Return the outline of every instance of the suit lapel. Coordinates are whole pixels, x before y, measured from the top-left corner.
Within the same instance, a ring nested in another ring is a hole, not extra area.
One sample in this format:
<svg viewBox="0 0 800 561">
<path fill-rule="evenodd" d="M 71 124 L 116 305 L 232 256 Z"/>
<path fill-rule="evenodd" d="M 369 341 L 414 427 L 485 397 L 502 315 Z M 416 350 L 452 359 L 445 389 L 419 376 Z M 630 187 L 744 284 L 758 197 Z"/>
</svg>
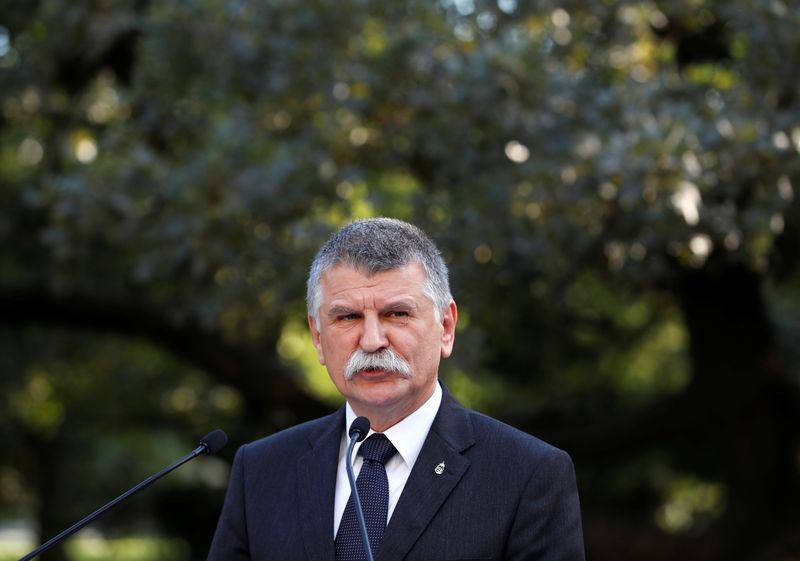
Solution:
<svg viewBox="0 0 800 561">
<path fill-rule="evenodd" d="M 298 488 L 299 511 L 301 515 L 302 534 L 309 561 L 328 561 L 334 558 L 333 525 L 333 508 L 340 441 L 345 422 L 344 417 L 344 407 L 329 417 L 330 421 L 324 424 L 319 431 L 309 436 L 310 450 L 298 459 L 297 467 L 298 473 Z"/>
<path fill-rule="evenodd" d="M 471 463 L 461 453 L 474 444 L 473 430 L 466 411 L 445 389 L 441 406 L 388 525 L 379 549 L 374 552 L 376 560 L 399 560 L 404 558 L 465 473 Z M 444 463 L 444 470 L 438 474 L 436 467 Z"/>
</svg>

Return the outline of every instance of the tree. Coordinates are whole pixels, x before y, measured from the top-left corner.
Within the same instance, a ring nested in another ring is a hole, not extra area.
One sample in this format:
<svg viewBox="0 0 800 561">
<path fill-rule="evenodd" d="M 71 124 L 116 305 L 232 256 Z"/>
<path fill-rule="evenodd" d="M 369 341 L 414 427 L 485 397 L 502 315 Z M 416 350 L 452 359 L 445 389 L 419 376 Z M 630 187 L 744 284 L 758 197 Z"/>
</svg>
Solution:
<svg viewBox="0 0 800 561">
<path fill-rule="evenodd" d="M 800 113 L 794 79 L 800 60 L 796 11 L 781 2 L 518 2 L 268 3 L 202 0 L 190 3 L 6 3 L 0 23 L 2 207 L 0 297 L 10 375 L 2 381 L 11 405 L 30 399 L 41 364 L 69 421 L 93 395 L 106 400 L 117 388 L 102 381 L 123 362 L 87 367 L 86 357 L 117 355 L 126 362 L 134 411 L 120 410 L 119 428 L 157 423 L 181 434 L 200 428 L 189 412 L 212 411 L 212 389 L 224 391 L 242 406 L 218 413 L 241 441 L 329 411 L 333 404 L 309 386 L 308 357 L 294 343 L 302 327 L 305 265 L 333 227 L 354 217 L 385 213 L 417 222 L 441 242 L 465 322 L 442 377 L 461 398 L 568 449 L 578 466 L 589 552 L 594 559 L 769 559 L 797 553 L 797 389 L 796 322 Z M 65 475 L 76 469 L 50 452 L 65 433 L 102 443 L 84 428 L 99 420 L 86 415 L 71 432 L 57 417 L 39 448 L 39 463 Z M 200 405 L 159 421 L 147 391 L 165 396 L 188 383 Z M 19 436 L 36 425 L 9 406 L 5 434 L 24 458 L 37 447 Z M 23 484 L 42 500 L 59 500 L 44 485 L 58 480 L 51 475 Z M 42 508 L 41 531 L 48 536 L 61 529 L 44 515 L 67 510 L 60 501 Z M 141 337 L 182 362 L 153 356 Z M 48 349 L 58 369 L 31 348 Z M 84 394 L 69 389 L 69 379 L 80 379 Z M 3 460 L 25 479 L 23 463 Z M 123 350 L 109 353 L 109 331 Z"/>
</svg>

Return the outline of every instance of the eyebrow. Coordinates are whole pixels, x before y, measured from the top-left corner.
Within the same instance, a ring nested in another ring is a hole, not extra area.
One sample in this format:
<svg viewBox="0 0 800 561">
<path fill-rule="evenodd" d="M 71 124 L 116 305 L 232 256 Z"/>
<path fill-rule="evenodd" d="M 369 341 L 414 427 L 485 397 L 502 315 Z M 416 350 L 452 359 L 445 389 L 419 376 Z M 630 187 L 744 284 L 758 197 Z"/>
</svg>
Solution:
<svg viewBox="0 0 800 561">
<path fill-rule="evenodd" d="M 336 305 L 329 309 L 327 315 L 331 318 L 342 315 L 357 314 L 361 312 L 359 312 L 349 307 L 341 305 Z"/>
<path fill-rule="evenodd" d="M 379 310 L 380 313 L 391 311 L 403 310 L 408 311 L 415 311 L 418 309 L 418 305 L 412 300 L 403 299 L 393 302 L 391 302 Z M 359 315 L 363 313 L 360 311 L 345 305 L 335 305 L 328 310 L 327 315 L 329 318 L 333 318 L 343 315 L 355 314 Z"/>
<path fill-rule="evenodd" d="M 400 300 L 395 302 L 392 302 L 382 308 L 381 307 L 381 311 L 390 311 L 401 310 L 414 311 L 418 309 L 418 305 L 414 301 L 404 300 Z"/>
</svg>

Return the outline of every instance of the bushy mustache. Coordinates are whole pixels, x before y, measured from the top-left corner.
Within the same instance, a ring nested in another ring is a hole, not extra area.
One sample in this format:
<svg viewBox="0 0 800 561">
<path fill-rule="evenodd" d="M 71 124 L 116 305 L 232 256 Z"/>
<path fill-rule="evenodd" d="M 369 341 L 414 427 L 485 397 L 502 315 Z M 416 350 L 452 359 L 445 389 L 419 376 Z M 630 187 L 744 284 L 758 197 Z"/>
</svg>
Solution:
<svg viewBox="0 0 800 561">
<path fill-rule="evenodd" d="M 411 376 L 411 368 L 408 362 L 398 354 L 389 348 L 386 348 L 372 353 L 368 353 L 358 348 L 351 356 L 345 367 L 345 380 L 351 380 L 355 374 L 361 371 L 373 369 L 396 373 L 403 377 L 408 378 Z"/>
</svg>

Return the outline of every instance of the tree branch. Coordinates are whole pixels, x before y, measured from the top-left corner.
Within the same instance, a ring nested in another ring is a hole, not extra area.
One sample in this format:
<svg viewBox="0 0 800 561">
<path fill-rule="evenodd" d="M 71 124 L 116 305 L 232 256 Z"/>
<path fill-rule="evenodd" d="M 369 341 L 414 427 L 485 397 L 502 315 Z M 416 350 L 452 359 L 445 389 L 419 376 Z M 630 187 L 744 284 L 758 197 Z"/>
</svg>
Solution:
<svg viewBox="0 0 800 561">
<path fill-rule="evenodd" d="M 248 416 L 257 419 L 268 419 L 270 411 L 281 410 L 291 423 L 325 414 L 331 408 L 301 390 L 294 375 L 275 353 L 276 341 L 266 342 L 258 348 L 227 343 L 221 333 L 204 329 L 192 322 L 177 324 L 166 318 L 151 306 L 133 301 L 113 301 L 79 295 L 58 296 L 40 288 L 22 288 L 0 287 L 0 322 L 10 325 L 61 325 L 88 331 L 110 332 L 131 337 L 142 337 L 206 372 L 215 380 L 238 389 L 245 400 Z"/>
</svg>

